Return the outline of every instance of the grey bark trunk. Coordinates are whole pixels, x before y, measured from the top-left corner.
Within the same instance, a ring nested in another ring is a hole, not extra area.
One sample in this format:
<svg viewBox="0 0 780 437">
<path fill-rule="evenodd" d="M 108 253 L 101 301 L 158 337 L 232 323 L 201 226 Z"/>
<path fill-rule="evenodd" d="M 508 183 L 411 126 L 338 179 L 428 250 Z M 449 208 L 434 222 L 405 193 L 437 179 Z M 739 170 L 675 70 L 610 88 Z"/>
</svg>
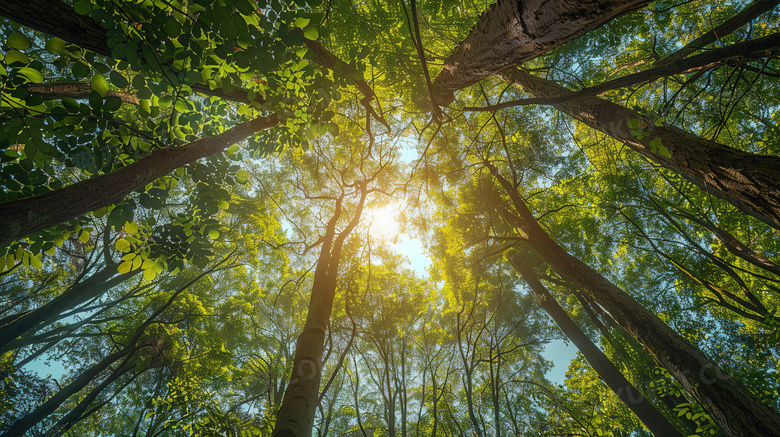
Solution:
<svg viewBox="0 0 780 437">
<path fill-rule="evenodd" d="M 278 117 L 274 116 L 262 117 L 238 125 L 216 136 L 201 139 L 181 147 L 172 149 L 157 149 L 147 156 L 119 170 L 56 190 L 45 193 L 0 204 L 0 246 L 21 238 L 33 232 L 62 223 L 100 208 L 119 202 L 126 196 L 178 168 L 219 152 L 255 133 L 278 124 Z"/>
<path fill-rule="evenodd" d="M 542 55 L 559 46 L 619 16 L 642 7 L 646 4 L 646 0 L 601 1 L 585 2 L 566 0 L 548 1 L 544 0 L 499 0 L 484 12 L 468 36 L 450 57 L 445 60 L 444 68 L 434 80 L 431 92 L 438 105 L 445 106 L 453 101 L 455 92 L 490 76 L 498 74 L 506 69 Z"/>
</svg>

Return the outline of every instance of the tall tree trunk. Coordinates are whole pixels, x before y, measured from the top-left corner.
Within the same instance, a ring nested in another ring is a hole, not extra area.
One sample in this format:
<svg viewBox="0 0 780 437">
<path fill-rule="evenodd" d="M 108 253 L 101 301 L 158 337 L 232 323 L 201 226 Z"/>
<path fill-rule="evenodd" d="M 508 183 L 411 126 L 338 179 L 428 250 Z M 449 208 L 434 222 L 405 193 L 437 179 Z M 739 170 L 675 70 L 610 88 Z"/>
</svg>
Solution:
<svg viewBox="0 0 780 437">
<path fill-rule="evenodd" d="M 628 381 L 609 359 L 571 319 L 545 286 L 538 279 L 531 268 L 522 261 L 514 252 L 508 257 L 511 263 L 540 300 L 541 306 L 550 316 L 564 333 L 576 346 L 599 376 L 618 397 L 642 422 L 655 436 L 674 437 L 683 437 L 680 432 L 643 396 L 641 392 Z"/>
<path fill-rule="evenodd" d="M 549 237 L 537 222 L 522 198 L 509 181 L 502 177 L 494 166 L 488 163 L 487 167 L 509 196 L 518 216 L 513 223 L 532 247 L 562 276 L 575 284 L 595 302 L 607 311 L 616 323 L 647 349 L 649 353 L 679 381 L 685 390 L 697 399 L 720 428 L 729 436 L 737 437 L 770 436 L 780 435 L 780 415 L 755 397 L 750 391 L 711 361 L 698 349 L 669 327 L 653 313 L 645 308 L 621 289 L 613 284 L 592 268 L 570 254 Z"/>
<path fill-rule="evenodd" d="M 703 190 L 729 202 L 746 214 L 753 216 L 780 230 L 780 156 L 758 155 L 734 149 L 695 135 L 671 125 L 654 126 L 652 121 L 634 111 L 606 100 L 593 97 L 585 97 L 576 101 L 556 104 L 556 108 L 582 122 L 620 141 L 654 162 L 685 177 Z M 519 69 L 505 75 L 535 96 L 547 98 L 564 95 L 570 91 L 554 82 L 539 78 Z M 628 123 L 632 120 L 642 120 L 647 126 L 644 138 L 640 140 L 631 135 Z M 668 154 L 662 154 L 650 144 L 656 137 L 660 139 L 661 145 L 668 150 Z"/>
<path fill-rule="evenodd" d="M 322 375 L 322 359 L 324 351 L 325 336 L 333 306 L 337 282 L 342 247 L 346 238 L 358 223 L 367 193 L 363 188 L 355 213 L 346 228 L 336 237 L 336 225 L 342 211 L 342 197 L 337 202 L 334 214 L 328 223 L 322 247 L 315 271 L 306 322 L 296 344 L 291 380 L 285 392 L 282 404 L 277 414 L 276 423 L 272 437 L 310 437 L 319 398 L 319 388 Z"/>
<path fill-rule="evenodd" d="M 58 320 L 61 314 L 99 295 L 139 273 L 140 269 L 117 276 L 116 264 L 110 264 L 86 279 L 71 286 L 61 294 L 47 303 L 35 309 L 18 316 L 8 316 L 0 321 L 0 353 L 7 351 L 10 344 L 19 337 L 31 330 L 41 328 Z"/>
<path fill-rule="evenodd" d="M 77 378 L 67 386 L 62 388 L 53 396 L 40 406 L 15 422 L 5 432 L 1 437 L 12 437 L 21 436 L 36 424 L 50 415 L 63 403 L 70 397 L 78 393 L 112 364 L 122 359 L 122 368 L 127 363 L 128 359 L 136 349 L 135 342 L 143 331 L 137 331 L 132 342 L 120 350 L 104 358 L 99 362 L 85 371 Z M 144 328 L 148 325 L 144 324 Z"/>
<path fill-rule="evenodd" d="M 102 392 L 112 383 L 127 372 L 133 369 L 133 365 L 125 365 L 115 370 L 96 387 L 91 390 L 88 395 L 82 398 L 74 408 L 66 414 L 45 432 L 43 437 L 57 437 L 62 435 L 79 422 L 85 418 L 84 414 L 89 406 L 97 397 Z"/>
<path fill-rule="evenodd" d="M 129 363 L 134 354 L 142 347 L 137 345 L 147 327 L 155 321 L 176 299 L 181 293 L 202 278 L 214 271 L 214 269 L 229 259 L 229 255 L 219 263 L 207 271 L 200 274 L 174 291 L 167 301 L 158 308 L 140 325 L 134 330 L 131 337 L 122 348 L 105 357 L 100 361 L 83 372 L 67 386 L 62 388 L 52 396 L 43 404 L 13 423 L 0 437 L 14 437 L 21 436 L 38 423 L 53 413 L 69 398 L 78 393 L 114 363 L 121 360 L 118 369 L 124 369 Z"/>
<path fill-rule="evenodd" d="M 644 6 L 648 0 L 599 1 L 585 2 L 569 0 L 499 0 L 484 12 L 468 36 L 445 62 L 443 69 L 435 79 L 432 88 L 432 94 L 438 105 L 446 106 L 453 101 L 455 92 L 511 67 L 519 65 L 526 61 L 537 57 L 621 15 Z"/>
<path fill-rule="evenodd" d="M 56 190 L 0 204 L 0 246 L 21 238 L 33 232 L 50 227 L 120 201 L 126 196 L 178 168 L 219 152 L 255 133 L 278 124 L 278 118 L 273 115 L 268 117 L 259 117 L 251 121 L 242 123 L 216 136 L 200 139 L 184 146 L 172 149 L 158 149 L 141 159 L 119 170 Z"/>
</svg>

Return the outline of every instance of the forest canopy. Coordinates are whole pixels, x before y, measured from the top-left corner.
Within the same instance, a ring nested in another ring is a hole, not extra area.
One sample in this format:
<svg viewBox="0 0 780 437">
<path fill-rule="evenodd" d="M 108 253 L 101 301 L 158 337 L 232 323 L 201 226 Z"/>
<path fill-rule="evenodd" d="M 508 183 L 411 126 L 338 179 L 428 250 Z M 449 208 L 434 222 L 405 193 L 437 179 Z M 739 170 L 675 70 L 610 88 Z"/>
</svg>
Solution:
<svg viewBox="0 0 780 437">
<path fill-rule="evenodd" d="M 497 436 L 780 436 L 780 16 L 779 1 L 554 1 L 130 0 L 1 0 L 0 7 L 0 436 Z M 562 341 L 577 349 L 573 360 L 549 352 Z M 567 368 L 564 379 L 551 377 L 552 366 Z"/>
</svg>

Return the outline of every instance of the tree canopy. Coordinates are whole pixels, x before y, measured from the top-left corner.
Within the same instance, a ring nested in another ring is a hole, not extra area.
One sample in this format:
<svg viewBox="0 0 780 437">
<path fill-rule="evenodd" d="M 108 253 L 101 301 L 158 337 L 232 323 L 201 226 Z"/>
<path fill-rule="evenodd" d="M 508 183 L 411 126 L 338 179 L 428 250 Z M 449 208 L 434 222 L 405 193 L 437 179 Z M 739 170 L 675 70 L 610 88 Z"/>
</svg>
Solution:
<svg viewBox="0 0 780 437">
<path fill-rule="evenodd" d="M 780 436 L 780 87 L 780 11 L 777 1 L 499 1 L 183 0 L 3 0 L 0 10 L 0 433 L 4 436 L 463 436 Z M 578 350 L 574 360 L 550 354 L 550 345 L 563 340 Z M 407 250 L 415 243 L 424 248 L 425 266 Z M 552 366 L 567 367 L 565 378 L 550 380 Z M 64 369 L 47 374 L 49 362 Z"/>
</svg>

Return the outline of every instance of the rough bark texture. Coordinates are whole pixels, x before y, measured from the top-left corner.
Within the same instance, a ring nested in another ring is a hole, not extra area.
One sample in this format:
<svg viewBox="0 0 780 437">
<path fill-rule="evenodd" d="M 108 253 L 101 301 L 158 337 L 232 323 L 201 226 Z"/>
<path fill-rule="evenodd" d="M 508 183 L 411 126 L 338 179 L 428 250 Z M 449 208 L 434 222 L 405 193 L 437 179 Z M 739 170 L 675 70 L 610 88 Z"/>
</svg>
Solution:
<svg viewBox="0 0 780 437">
<path fill-rule="evenodd" d="M 606 355 L 596 346 L 574 322 L 546 288 L 538 279 L 530 267 L 525 264 L 516 256 L 510 255 L 509 259 L 515 268 L 539 299 L 542 307 L 570 340 L 571 340 L 604 382 L 644 424 L 654 435 L 668 437 L 682 437 L 681 433 L 642 395 L 640 391 L 629 382 Z"/>
<path fill-rule="evenodd" d="M 605 100 L 593 97 L 585 97 L 576 101 L 553 105 L 559 110 L 590 126 L 615 138 L 654 162 L 685 177 L 708 193 L 728 201 L 744 213 L 753 216 L 780 230 L 780 157 L 747 153 L 695 135 L 668 124 L 656 127 L 637 112 Z M 515 70 L 504 75 L 522 86 L 524 90 L 537 97 L 556 97 L 571 92 L 556 83 L 533 76 L 525 71 Z M 643 120 L 645 137 L 640 141 L 632 136 L 626 123 L 633 119 Z M 662 146 L 666 148 L 671 156 L 662 156 L 649 145 L 656 137 L 660 138 Z"/>
<path fill-rule="evenodd" d="M 64 98 L 83 99 L 88 99 L 92 90 L 89 83 L 77 82 L 63 82 L 59 83 L 39 84 L 26 84 L 27 89 L 30 93 L 39 95 L 44 100 L 56 100 Z M 138 97 L 133 93 L 110 90 L 107 96 L 115 96 L 120 98 L 122 102 L 138 105 L 139 101 Z"/>
<path fill-rule="evenodd" d="M 106 30 L 102 28 L 98 22 L 88 17 L 76 14 L 71 6 L 60 0 L 2 0 L 0 4 L 0 15 L 11 19 L 25 26 L 55 36 L 91 51 L 109 56 L 111 51 L 106 44 L 107 39 Z"/>
<path fill-rule="evenodd" d="M 480 18 L 468 36 L 445 62 L 444 68 L 434 80 L 432 94 L 438 105 L 446 106 L 453 101 L 455 92 L 488 77 L 541 55 L 621 15 L 644 6 L 647 0 L 601 1 L 584 2 L 568 0 L 497 0 Z"/>
<path fill-rule="evenodd" d="M 158 178 L 166 175 L 177 168 L 194 162 L 199 159 L 217 153 L 255 133 L 278 124 L 278 118 L 273 115 L 268 117 L 261 117 L 238 125 L 216 136 L 201 139 L 181 147 L 172 149 L 157 149 L 147 156 L 125 167 L 108 174 L 74 184 L 61 189 L 0 204 L 0 245 L 19 239 L 31 233 L 69 220 L 103 207 L 119 202 L 127 195 L 144 187 Z"/>
<path fill-rule="evenodd" d="M 102 27 L 99 22 L 89 17 L 76 14 L 72 7 L 60 0 L 0 0 L 0 15 L 13 20 L 32 29 L 57 37 L 63 40 L 107 57 L 112 57 L 111 50 L 107 44 L 107 30 Z M 247 96 L 248 90 L 237 88 L 228 93 L 220 89 L 212 90 L 206 84 L 198 83 L 191 87 L 194 92 L 205 95 L 218 97 L 228 100 L 246 103 L 251 103 Z M 262 103 L 264 99 L 259 95 L 253 100 Z"/>
<path fill-rule="evenodd" d="M 342 210 L 340 199 L 337 203 L 334 215 L 328 223 L 324 240 L 315 271 L 306 322 L 296 344 L 291 380 L 285 392 L 272 437 L 310 437 L 319 400 L 319 387 L 321 383 L 325 336 L 333 306 L 337 284 L 338 270 L 344 241 L 359 221 L 366 195 L 363 189 L 356 211 L 346 228 L 336 237 L 336 225 Z"/>
<path fill-rule="evenodd" d="M 519 217 L 514 224 L 525 234 L 529 244 L 565 279 L 573 283 L 606 311 L 615 322 L 647 349 L 650 354 L 679 381 L 685 390 L 697 399 L 719 427 L 730 437 L 780 436 L 780 415 L 759 400 L 746 388 L 724 371 L 654 314 L 589 266 L 570 254 L 549 237 L 537 222 L 516 189 L 489 163 L 488 168 L 510 197 Z"/>
</svg>

